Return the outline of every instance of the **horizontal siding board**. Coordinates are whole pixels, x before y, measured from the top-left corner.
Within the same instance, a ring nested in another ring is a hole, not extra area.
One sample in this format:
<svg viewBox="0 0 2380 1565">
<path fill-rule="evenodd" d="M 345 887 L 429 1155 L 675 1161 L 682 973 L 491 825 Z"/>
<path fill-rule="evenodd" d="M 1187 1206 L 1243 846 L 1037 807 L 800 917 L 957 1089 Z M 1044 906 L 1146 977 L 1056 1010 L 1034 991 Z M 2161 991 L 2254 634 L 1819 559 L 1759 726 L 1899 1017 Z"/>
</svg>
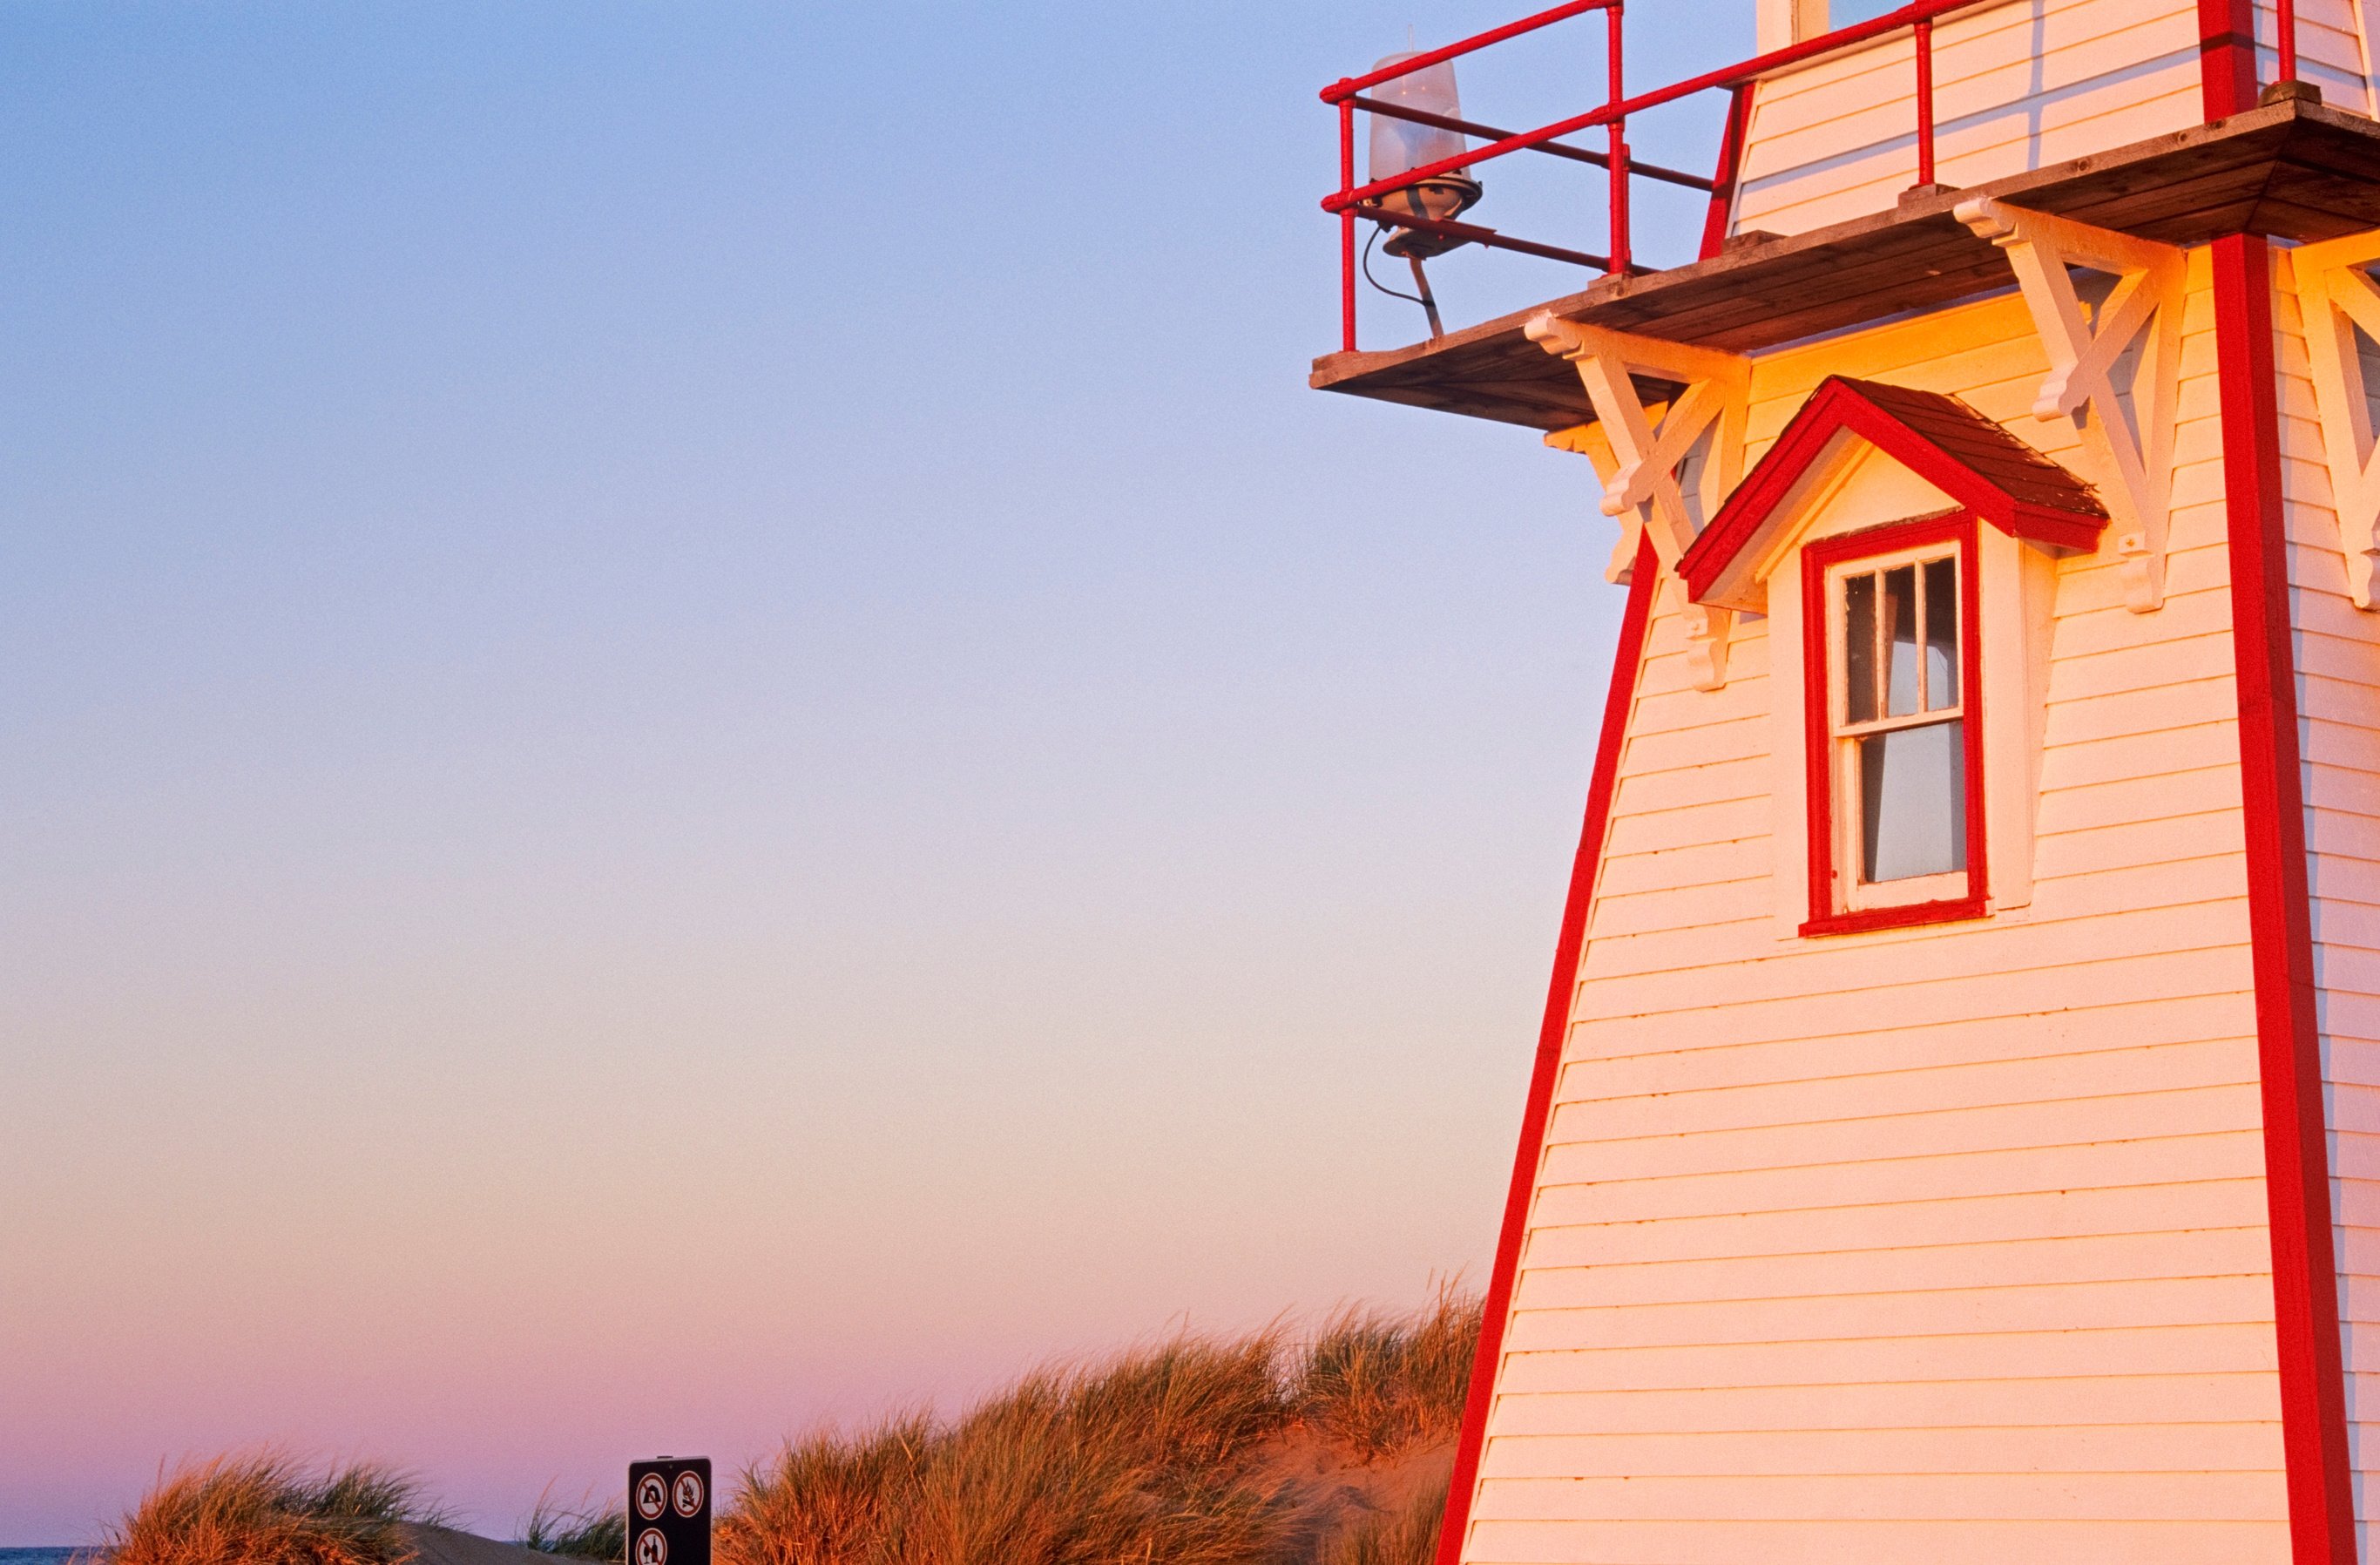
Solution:
<svg viewBox="0 0 2380 1565">
<path fill-rule="evenodd" d="M 2194 1137 L 2128 1142 L 2094 1141 L 2070 1146 L 2010 1149 L 1864 1162 L 1571 1184 L 1554 1182 L 1551 1158 L 1532 1215 L 1548 1225 L 1593 1220 L 1621 1222 L 1724 1212 L 1769 1212 L 2089 1189 L 2098 1190 L 2172 1183 L 2184 1168 L 2190 1179 L 2259 1178 L 2263 1169 L 2260 1132 L 2245 1129 Z M 2374 1211 L 2368 1200 L 2380 1198 L 2380 1185 L 2367 1197 L 2358 1193 L 2356 1211 Z"/>
<path fill-rule="evenodd" d="M 2107 1424 L 1822 1429 L 1754 1433 L 1632 1434 L 1534 1437 L 1501 1434 L 1490 1446 L 1481 1471 L 1492 1478 L 1800 1475 L 1888 1473 L 2098 1473 L 2128 1467 L 2158 1473 L 2272 1473 L 2279 1464 L 2277 1425 L 2260 1422 L 2228 1423 L 2195 1420 L 2143 1428 Z"/>
<path fill-rule="evenodd" d="M 1713 1025 L 1740 1041 L 1815 1035 L 1837 1029 L 1865 1029 L 1886 1016 L 1910 1026 L 1981 1016 L 2019 1016 L 2027 998 L 2045 998 L 2051 985 L 2036 983 L 2030 996 L 2003 972 L 1961 972 L 1897 984 L 1878 984 L 1860 992 L 1779 992 L 1761 974 L 1762 993 L 1757 997 L 1728 990 L 1714 996 L 1706 980 L 1698 990 L 1692 975 L 1657 974 L 1597 981 L 1580 1001 L 1590 1029 L 1609 1027 L 1626 1036 L 1630 1025 L 1648 1017 L 1694 1013 L 1700 1025 Z M 2078 996 L 2087 976 L 2089 997 L 2101 1003 L 2247 990 L 2248 954 L 2244 946 L 2222 945 L 2096 956 L 2077 963 L 2045 963 L 2034 972 L 2054 966 L 2070 970 Z M 1828 964 L 1816 961 L 1793 965 L 1821 984 L 1828 975 Z"/>
<path fill-rule="evenodd" d="M 2064 1246 L 2041 1265 L 2075 1268 L 2068 1249 L 2149 1238 L 2137 1272 L 2092 1272 L 2092 1277 L 2191 1277 L 2168 1268 L 2169 1259 L 2191 1254 L 2208 1264 L 2219 1248 L 2200 1252 L 2181 1236 L 2195 1231 L 2264 1230 L 2264 1180 L 2236 1178 L 2094 1189 L 1772 1210 L 1768 1213 L 1721 1213 L 1651 1222 L 1562 1222 L 1541 1197 L 1530 1226 L 1530 1273 L 1575 1266 L 1558 1275 L 1577 1289 L 1579 1301 L 1651 1286 L 1627 1273 L 1641 1265 L 1704 1260 L 1840 1260 L 1842 1291 L 1919 1285 L 1916 1277 L 1978 1265 L 2034 1265 L 1998 1246 Z M 1789 1291 L 1826 1291 L 1824 1269 L 1767 1265 L 1758 1274 L 1774 1282 L 1798 1276 L 1815 1286 Z M 2199 1265 L 2199 1272 L 2238 1272 L 2228 1259 L 2222 1265 Z M 1909 1272 L 1893 1272 L 1894 1257 L 1909 1265 Z M 2006 1281 L 2024 1281 L 2010 1268 Z"/>
<path fill-rule="evenodd" d="M 2112 739 L 2071 739 L 2042 748 L 2042 792 L 2056 793 L 2060 789 L 2086 789 L 2094 784 L 2161 776 L 2167 766 L 2186 772 L 2240 763 L 2240 734 L 2229 712 L 2217 712 L 2167 729 L 2153 729 L 2145 734 L 2119 734 Z"/>
<path fill-rule="evenodd" d="M 1510 1393 L 1498 1397 L 1489 1430 L 1494 1435 L 1621 1434 L 1685 1431 L 1846 1430 L 2220 1423 L 2261 1423 L 2277 1426 L 2280 1414 L 2277 1382 L 2261 1372 L 2224 1374 L 2106 1375 L 2052 1378 L 1883 1382 L 1852 1386 L 1705 1388 L 1691 1387 L 1643 1390 Z"/>
<path fill-rule="evenodd" d="M 1568 1094 L 1583 1099 L 1767 1084 L 1976 1063 L 2142 1050 L 2228 1040 L 2247 1059 L 2254 1058 L 2249 1015 L 2239 996 L 2219 994 L 2192 1000 L 2085 1008 L 2039 1014 L 2012 1028 L 2004 1017 L 1961 1018 L 1924 1028 L 1886 1026 L 1871 1031 L 1835 1033 L 1767 1042 L 1695 1046 L 1673 1035 L 1653 1052 L 1578 1054 L 1564 1065 Z"/>
<path fill-rule="evenodd" d="M 1488 1520 L 1473 1524 L 1463 1557 L 1470 1565 L 1843 1565 L 1846 1559 L 1923 1562 L 1929 1565 L 2289 1565 L 2287 1522 L 2189 1522 L 2133 1519 L 2088 1522 L 2011 1520 L 1997 1515 L 1937 1522 L 1787 1519 L 1747 1522 L 1598 1521 L 1579 1522 Z"/>
<path fill-rule="evenodd" d="M 1694 1298 L 1592 1307 L 1567 1305 L 1558 1314 L 1519 1307 L 1507 1331 L 1512 1351 L 1548 1348 L 1609 1349 L 1775 1341 L 1864 1340 L 1873 1338 L 2187 1326 L 2214 1322 L 2269 1322 L 2273 1317 L 2271 1278 L 2265 1270 L 2174 1278 L 2130 1277 L 2094 1281 L 1878 1293 L 1834 1293 L 1787 1298 Z"/>
<path fill-rule="evenodd" d="M 1948 1153 L 2073 1144 L 2089 1141 L 2182 1139 L 2262 1125 L 2261 1106 L 2254 1088 L 2243 1084 L 2065 1102 L 1975 1107 L 1834 1124 L 1807 1124 L 1627 1139 L 1597 1138 L 1573 1132 L 1593 1123 L 1557 1113 L 1546 1162 L 1572 1179 L 1723 1171 L 1831 1164 Z"/>
<path fill-rule="evenodd" d="M 2037 1519 L 2273 1521 L 2286 1517 L 2283 1489 L 2274 1473 L 2205 1473 L 2189 1474 L 2100 1472 L 2086 1485 L 2066 1477 L 2020 1473 L 1871 1473 L 1855 1477 L 1732 1475 L 1723 1480 L 1651 1476 L 1554 1480 L 1507 1478 L 1485 1486 L 1474 1514 L 1486 1521 L 1510 1515 L 1548 1519 L 1649 1520 L 1682 1514 L 1713 1520 L 1782 1518 L 1963 1520 L 2015 1512 Z"/>
<path fill-rule="evenodd" d="M 2036 815 L 2036 831 L 2044 836 L 2188 816 L 2235 813 L 2240 806 L 2240 780 L 2235 756 L 2228 764 L 2223 762 L 2091 784 L 2078 784 L 2043 791 Z"/>
<path fill-rule="evenodd" d="M 1557 1094 L 1565 1110 L 1575 1109 L 1566 1129 L 1592 1129 L 1597 1139 L 1657 1134 L 1681 1135 L 1769 1126 L 1845 1121 L 2003 1105 L 2047 1103 L 2256 1082 L 2256 1055 L 2242 1040 L 2221 1039 L 2208 1042 L 2039 1056 L 1843 1076 L 1619 1096 Z M 2380 1091 L 2353 1089 L 2373 1094 L 2375 1113 L 2380 1113 Z M 1580 1078 L 1577 1071 L 1564 1071 L 1565 1088 Z"/>
<path fill-rule="evenodd" d="M 1854 1342 L 1718 1344 L 1676 1349 L 1580 1350 L 1508 1354 L 1499 1391 L 1609 1390 L 1694 1387 L 1857 1385 L 1881 1381 L 1989 1379 L 2003 1375 L 2028 1379 L 2076 1375 L 2273 1372 L 2273 1334 L 2268 1325 L 2213 1324 L 2183 1327 L 1872 1339 Z"/>
<path fill-rule="evenodd" d="M 2269 1264 L 2263 1229 L 2190 1230 L 1910 1247 L 1905 1253 L 1874 1250 L 1825 1253 L 1554 1266 L 1541 1262 L 1536 1243 L 1529 1245 L 1528 1307 L 1547 1311 L 1698 1301 L 1817 1298 L 1844 1293 L 1947 1293 L 1965 1290 L 2087 1284 L 2128 1278 L 2168 1278 L 2247 1275 Z M 1912 1328 L 1897 1336 L 1937 1336 L 1943 1333 Z"/>
</svg>

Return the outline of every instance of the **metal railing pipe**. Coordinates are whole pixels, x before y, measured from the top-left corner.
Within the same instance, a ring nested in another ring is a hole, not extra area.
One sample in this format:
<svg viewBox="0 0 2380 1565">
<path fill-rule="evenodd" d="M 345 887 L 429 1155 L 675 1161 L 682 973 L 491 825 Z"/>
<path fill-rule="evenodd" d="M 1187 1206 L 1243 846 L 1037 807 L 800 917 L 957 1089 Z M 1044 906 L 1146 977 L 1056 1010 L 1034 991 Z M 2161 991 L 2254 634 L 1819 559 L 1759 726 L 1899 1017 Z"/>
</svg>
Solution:
<svg viewBox="0 0 2380 1565">
<path fill-rule="evenodd" d="M 1624 117 L 1615 117 L 1609 126 L 1609 242 L 1610 271 L 1622 274 L 1630 268 L 1631 257 L 1629 160 Z M 1624 12 L 1621 5 L 1616 0 L 1607 13 L 1608 103 L 1615 105 L 1624 101 L 1623 54 Z"/>
<path fill-rule="evenodd" d="M 1325 103 L 1335 103 L 1384 82 L 1579 15 L 1613 6 L 1619 0 L 1570 0 L 1566 4 L 1434 50 L 1427 51 L 1360 77 L 1343 79 L 1322 90 L 1320 96 Z"/>
<path fill-rule="evenodd" d="M 1357 310 L 1355 219 L 1352 205 L 1340 212 L 1341 231 L 1342 342 L 1344 350 L 1354 352 L 1357 345 L 1356 313 Z M 1352 187 L 1354 180 L 1354 108 L 1352 101 L 1342 101 L 1339 105 L 1340 131 L 1340 176 L 1342 194 Z"/>
<path fill-rule="evenodd" d="M 1554 260 L 1605 272 L 1618 271 L 1611 258 L 1511 238 L 1487 227 L 1447 219 L 1435 220 L 1413 216 L 1383 208 L 1364 207 L 1351 210 L 1355 216 L 1446 238 Z"/>
</svg>

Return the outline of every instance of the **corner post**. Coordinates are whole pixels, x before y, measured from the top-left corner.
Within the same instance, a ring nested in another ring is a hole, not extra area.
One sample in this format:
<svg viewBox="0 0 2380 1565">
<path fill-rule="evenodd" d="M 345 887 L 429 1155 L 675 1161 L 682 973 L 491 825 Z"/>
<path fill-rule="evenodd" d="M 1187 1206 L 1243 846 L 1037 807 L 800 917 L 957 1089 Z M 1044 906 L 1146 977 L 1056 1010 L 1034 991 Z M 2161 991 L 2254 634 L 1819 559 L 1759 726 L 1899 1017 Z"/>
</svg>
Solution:
<svg viewBox="0 0 2380 1565">
<path fill-rule="evenodd" d="M 2214 241 L 2212 260 L 2223 471 L 2253 985 L 2288 1509 L 2294 1565 L 2356 1565 L 2358 1554 L 2344 1391 L 2326 1135 L 2313 968 L 2288 540 L 2281 486 L 2270 251 L 2261 235 L 2228 235 Z"/>
</svg>

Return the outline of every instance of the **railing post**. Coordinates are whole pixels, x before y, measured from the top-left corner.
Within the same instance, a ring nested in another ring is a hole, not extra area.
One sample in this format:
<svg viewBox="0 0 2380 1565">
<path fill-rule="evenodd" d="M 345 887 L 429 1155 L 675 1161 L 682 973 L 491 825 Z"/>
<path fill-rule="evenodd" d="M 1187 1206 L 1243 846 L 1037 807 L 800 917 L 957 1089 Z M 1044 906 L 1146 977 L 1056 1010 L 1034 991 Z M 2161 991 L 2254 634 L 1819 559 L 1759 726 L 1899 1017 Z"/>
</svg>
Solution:
<svg viewBox="0 0 2380 1565">
<path fill-rule="evenodd" d="M 1630 234 L 1628 151 L 1625 139 L 1625 118 L 1616 116 L 1608 127 L 1610 193 L 1609 263 L 1612 274 L 1624 275 L 1629 271 L 1632 260 Z M 1607 11 L 1608 30 L 1608 106 L 1615 107 L 1624 101 L 1623 68 L 1623 7 L 1621 0 L 1612 0 Z"/>
<path fill-rule="evenodd" d="M 2298 66 L 2294 0 L 2276 0 L 2278 63 L 2277 79 L 2281 82 L 2293 82 L 2298 79 Z"/>
<path fill-rule="evenodd" d="M 1916 76 L 1917 153 L 1918 162 L 1917 185 L 1928 188 L 1936 183 L 1935 149 L 1935 115 L 1932 45 L 1933 24 L 1930 18 L 1917 20 L 1912 27 Z"/>
<path fill-rule="evenodd" d="M 1356 314 L 1357 307 L 1355 227 L 1354 211 L 1351 207 L 1340 213 L 1342 278 L 1342 350 L 1352 352 L 1357 348 Z M 1351 100 L 1340 102 L 1340 156 L 1341 193 L 1342 197 L 1354 189 L 1354 107 Z"/>
</svg>

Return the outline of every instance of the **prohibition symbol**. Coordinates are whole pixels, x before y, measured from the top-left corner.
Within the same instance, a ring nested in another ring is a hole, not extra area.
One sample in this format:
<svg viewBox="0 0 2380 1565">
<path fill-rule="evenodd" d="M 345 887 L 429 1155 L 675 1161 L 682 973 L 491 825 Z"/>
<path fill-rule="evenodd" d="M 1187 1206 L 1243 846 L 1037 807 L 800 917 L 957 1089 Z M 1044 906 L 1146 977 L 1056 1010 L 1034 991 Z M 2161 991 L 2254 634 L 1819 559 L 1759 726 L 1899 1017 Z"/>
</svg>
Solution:
<svg viewBox="0 0 2380 1565">
<path fill-rule="evenodd" d="M 668 1486 L 659 1473 L 648 1473 L 638 1481 L 636 1491 L 636 1505 L 639 1516 L 648 1521 L 659 1520 L 669 1504 Z M 644 1546 L 639 1540 L 640 1565 L 648 1565 L 642 1559 L 641 1551 Z M 662 1555 L 666 1554 L 666 1544 L 662 1544 Z M 650 1565 L 660 1565 L 658 1557 Z M 658 1539 L 659 1534 L 645 1534 Z"/>
<path fill-rule="evenodd" d="M 638 1534 L 635 1550 L 636 1565 L 664 1565 L 669 1552 L 666 1538 L 660 1529 L 647 1529 Z"/>
<path fill-rule="evenodd" d="M 673 1503 L 678 1515 L 689 1519 L 695 1517 L 701 1510 L 704 1499 L 704 1486 L 700 1474 L 693 1470 L 686 1470 L 677 1473 L 673 1491 Z"/>
</svg>

